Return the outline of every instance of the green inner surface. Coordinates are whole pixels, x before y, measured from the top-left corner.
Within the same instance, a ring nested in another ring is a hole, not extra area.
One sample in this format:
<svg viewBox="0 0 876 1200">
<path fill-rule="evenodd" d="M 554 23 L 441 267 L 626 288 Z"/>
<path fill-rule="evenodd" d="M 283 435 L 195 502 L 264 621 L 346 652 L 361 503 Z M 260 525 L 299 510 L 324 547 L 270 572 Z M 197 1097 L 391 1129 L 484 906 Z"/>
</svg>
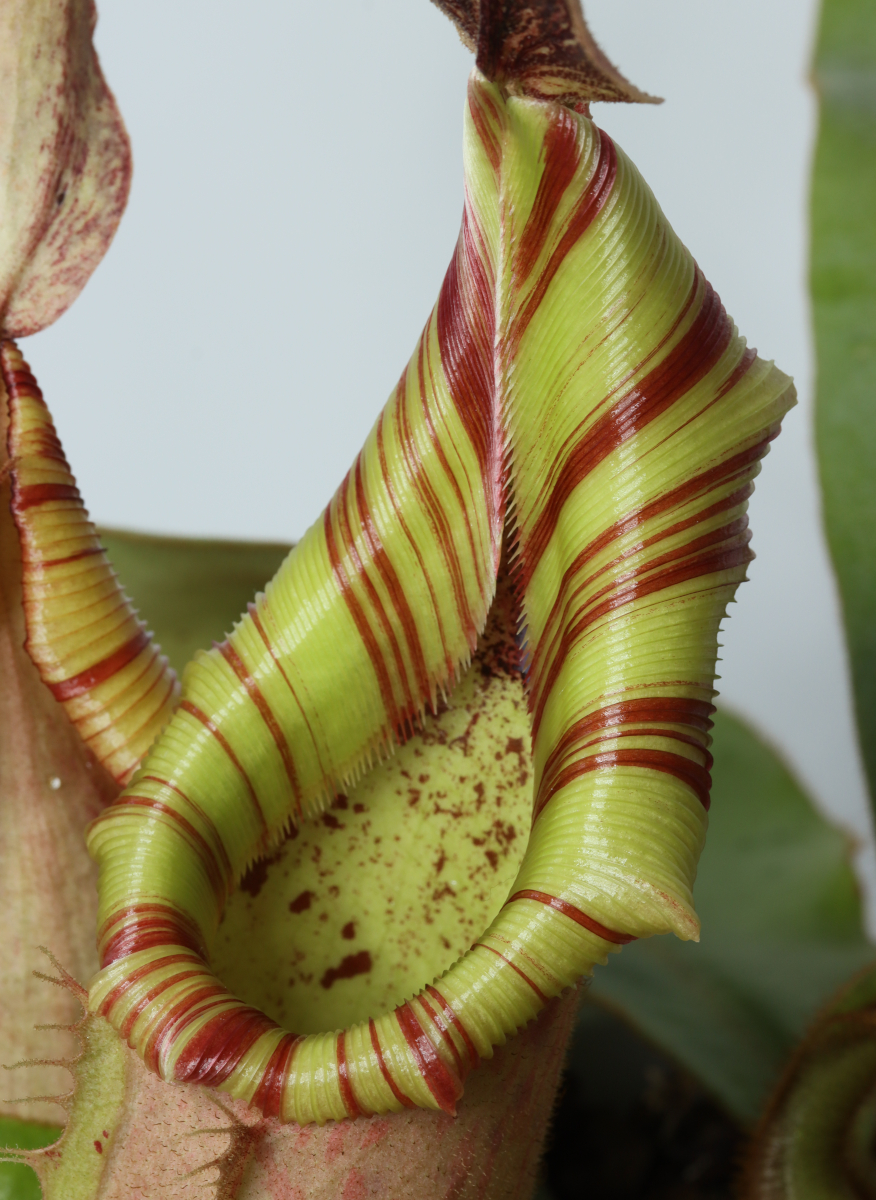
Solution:
<svg viewBox="0 0 876 1200">
<path fill-rule="evenodd" d="M 379 1014 L 413 995 L 462 955 L 486 928 L 507 897 L 526 847 L 531 811 L 531 773 L 528 720 L 522 685 L 518 677 L 492 673 L 481 655 L 450 697 L 449 707 L 327 809 L 321 817 L 306 823 L 273 854 L 251 868 L 230 900 L 214 943 L 212 966 L 230 990 L 299 1034 L 333 1030 Z"/>
<path fill-rule="evenodd" d="M 508 895 L 527 844 L 532 798 L 529 720 L 521 680 L 509 667 L 510 600 L 501 594 L 473 664 L 438 715 L 315 819 L 307 822 L 272 854 L 251 867 L 230 899 L 213 945 L 212 966 L 230 989 L 299 1034 L 339 1028 L 395 1006 L 449 967 L 484 931 Z M 289 548 L 277 545 L 169 538 L 102 530 L 101 535 L 121 582 L 178 672 L 197 650 L 222 637 L 276 570 Z"/>
</svg>

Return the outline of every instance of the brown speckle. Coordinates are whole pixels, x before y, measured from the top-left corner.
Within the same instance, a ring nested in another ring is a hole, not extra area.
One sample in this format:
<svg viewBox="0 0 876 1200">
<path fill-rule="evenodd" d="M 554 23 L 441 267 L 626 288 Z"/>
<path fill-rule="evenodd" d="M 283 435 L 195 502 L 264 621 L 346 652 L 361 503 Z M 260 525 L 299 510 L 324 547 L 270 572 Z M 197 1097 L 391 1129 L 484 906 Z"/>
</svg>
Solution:
<svg viewBox="0 0 876 1200">
<path fill-rule="evenodd" d="M 289 912 L 296 914 L 303 912 L 309 909 L 315 897 L 315 893 L 306 889 L 298 895 L 289 905 Z"/>
<path fill-rule="evenodd" d="M 239 885 L 240 890 L 249 894 L 252 898 L 256 898 L 259 894 L 267 880 L 269 867 L 278 862 L 282 855 L 278 853 L 272 856 L 259 859 L 250 866 L 241 879 Z"/>
<path fill-rule="evenodd" d="M 344 957 L 337 968 L 329 968 L 323 976 L 320 982 L 322 987 L 327 990 L 331 988 L 336 981 L 353 978 L 359 975 L 366 974 L 371 971 L 373 964 L 369 950 L 365 950 Z"/>
<path fill-rule="evenodd" d="M 344 925 L 341 931 L 341 935 L 343 939 L 352 940 L 355 936 L 355 921 L 350 921 Z"/>
</svg>

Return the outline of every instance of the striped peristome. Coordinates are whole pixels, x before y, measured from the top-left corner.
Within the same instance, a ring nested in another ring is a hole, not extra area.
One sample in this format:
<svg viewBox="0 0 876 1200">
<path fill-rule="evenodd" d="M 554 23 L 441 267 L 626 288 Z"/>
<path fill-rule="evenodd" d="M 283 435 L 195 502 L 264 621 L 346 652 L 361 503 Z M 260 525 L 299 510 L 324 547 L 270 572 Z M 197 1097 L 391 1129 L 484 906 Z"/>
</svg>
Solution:
<svg viewBox="0 0 876 1200">
<path fill-rule="evenodd" d="M 333 500 L 225 643 L 193 661 L 175 717 L 129 788 L 92 826 L 89 845 L 100 864 L 100 972 L 89 1000 L 164 1079 L 215 1085 L 286 1121 L 321 1121 L 418 1105 L 453 1111 L 467 1072 L 558 994 L 627 941 L 667 931 L 692 939 L 699 931 L 690 893 L 707 823 L 710 726 L 718 625 L 750 558 L 745 508 L 759 462 L 794 396 L 789 379 L 749 351 L 632 164 L 585 114 L 552 102 L 511 97 L 474 71 L 465 116 L 465 209 L 459 242 L 435 308 L 400 382 Z M 462 958 L 400 1007 L 342 1031 L 297 1037 L 233 997 L 209 969 L 209 948 L 227 896 L 247 865 L 411 728 L 467 663 L 492 600 L 504 535 L 517 593 L 536 767 L 532 830 L 519 875 L 496 919 Z"/>
<path fill-rule="evenodd" d="M 9 409 L 8 448 L 12 488 L 12 511 L 21 547 L 22 593 L 27 633 L 26 648 L 41 677 L 96 757 L 119 784 L 125 784 L 171 715 L 180 688 L 174 674 L 121 589 L 81 499 L 39 387 L 14 341 L 0 340 L 0 392 Z"/>
</svg>

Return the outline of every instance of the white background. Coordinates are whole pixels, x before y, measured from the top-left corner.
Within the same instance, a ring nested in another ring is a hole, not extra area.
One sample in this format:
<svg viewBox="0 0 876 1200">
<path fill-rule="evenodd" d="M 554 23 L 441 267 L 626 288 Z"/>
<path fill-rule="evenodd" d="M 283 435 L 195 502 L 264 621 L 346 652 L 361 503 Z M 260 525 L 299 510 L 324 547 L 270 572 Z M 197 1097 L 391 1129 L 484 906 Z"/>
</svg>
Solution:
<svg viewBox="0 0 876 1200">
<path fill-rule="evenodd" d="M 453 251 L 461 209 L 461 112 L 470 59 L 447 20 L 425 0 L 348 0 L 332 5 L 290 0 L 149 0 L 102 0 L 96 41 L 133 139 L 136 171 L 130 205 L 109 255 L 69 314 L 25 345 L 94 518 L 104 524 L 164 532 L 293 540 L 316 518 L 349 465 L 416 343 Z M 722 702 L 749 716 L 785 754 L 821 804 L 863 844 L 870 836 L 862 775 L 855 745 L 837 599 L 822 538 L 811 441 L 812 366 L 806 294 L 806 192 L 816 109 L 805 79 L 816 17 L 810 0 L 589 0 L 585 10 L 598 41 L 636 84 L 667 99 L 661 107 L 596 105 L 593 115 L 629 152 L 750 342 L 796 377 L 801 400 L 765 465 L 751 508 L 756 558 L 727 631 L 720 669 Z M 858 855 L 876 928 L 876 862 L 869 842 Z"/>
</svg>

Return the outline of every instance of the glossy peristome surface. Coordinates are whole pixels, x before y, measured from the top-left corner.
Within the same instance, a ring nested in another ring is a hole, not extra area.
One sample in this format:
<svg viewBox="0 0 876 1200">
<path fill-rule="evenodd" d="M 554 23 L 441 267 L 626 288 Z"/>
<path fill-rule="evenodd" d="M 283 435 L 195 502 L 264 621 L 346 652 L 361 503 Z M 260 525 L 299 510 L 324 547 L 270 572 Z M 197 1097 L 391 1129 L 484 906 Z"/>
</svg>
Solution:
<svg viewBox="0 0 876 1200">
<path fill-rule="evenodd" d="M 99 763 L 43 680 L 25 648 L 28 635 L 23 597 L 26 568 L 13 512 L 15 462 L 9 457 L 10 401 L 0 372 L 0 911 L 3 915 L 3 936 L 0 940 L 0 1066 L 24 1063 L 17 1070 L 0 1072 L 0 1115 L 55 1123 L 63 1113 L 55 1098 L 70 1092 L 70 1074 L 62 1065 L 76 1054 L 76 1045 L 67 1028 L 79 1015 L 79 1006 L 68 991 L 55 988 L 34 976 L 47 968 L 48 960 L 39 947 L 47 945 L 84 981 L 98 968 L 93 932 L 97 907 L 97 872 L 86 851 L 83 837 L 86 826 L 120 790 Z"/>
<path fill-rule="evenodd" d="M 125 784 L 169 718 L 180 689 L 175 676 L 123 592 L 86 511 L 41 392 L 17 346 L 9 339 L 0 342 L 0 372 L 9 403 L 8 454 L 12 484 L 11 511 L 18 531 L 22 568 L 22 598 L 27 629 L 26 649 L 53 697 L 61 703 L 86 745 L 117 782 Z"/>
<path fill-rule="evenodd" d="M 467 1072 L 566 987 L 630 939 L 665 932 L 697 937 L 691 890 L 708 808 L 708 740 L 718 625 L 750 558 L 745 507 L 759 462 L 794 396 L 788 379 L 749 350 L 629 160 L 588 118 L 557 103 L 512 97 L 475 71 L 470 85 L 465 124 L 466 203 L 459 243 L 435 308 L 400 382 L 334 499 L 227 641 L 189 666 L 177 714 L 125 794 L 91 829 L 90 845 L 101 866 L 100 948 L 103 966 L 89 1000 L 164 1079 L 215 1085 L 287 1121 L 321 1121 L 415 1105 L 453 1110 Z M 504 536 L 516 593 L 534 761 L 532 827 L 520 869 L 498 914 L 458 961 L 399 1006 L 338 1031 L 296 1036 L 232 995 L 208 963 L 228 894 L 254 860 L 350 786 L 375 755 L 406 736 L 465 668 L 492 601 Z"/>
</svg>

